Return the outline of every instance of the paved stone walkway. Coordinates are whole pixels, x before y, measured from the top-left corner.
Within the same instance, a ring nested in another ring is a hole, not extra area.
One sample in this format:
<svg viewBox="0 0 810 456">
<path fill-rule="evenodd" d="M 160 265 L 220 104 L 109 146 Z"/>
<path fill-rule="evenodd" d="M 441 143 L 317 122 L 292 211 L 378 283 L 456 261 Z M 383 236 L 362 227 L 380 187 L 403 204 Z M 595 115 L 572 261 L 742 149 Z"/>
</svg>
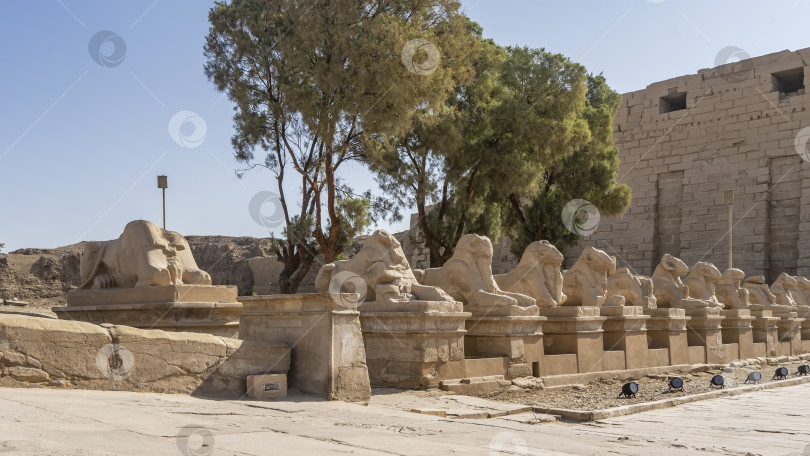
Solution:
<svg viewBox="0 0 810 456">
<path fill-rule="evenodd" d="M 398 394 L 376 396 L 369 406 L 317 401 L 308 397 L 294 397 L 282 402 L 214 401 L 175 395 L 91 391 L 31 389 L 0 389 L 0 454 L 95 455 L 119 454 L 178 455 L 230 454 L 235 455 L 309 455 L 332 454 L 374 455 L 537 455 L 564 454 L 591 455 L 686 455 L 700 453 L 720 455 L 810 455 L 810 384 L 706 401 L 588 424 L 558 423 L 525 424 L 533 420 L 530 413 L 489 419 L 447 419 L 405 411 Z"/>
</svg>

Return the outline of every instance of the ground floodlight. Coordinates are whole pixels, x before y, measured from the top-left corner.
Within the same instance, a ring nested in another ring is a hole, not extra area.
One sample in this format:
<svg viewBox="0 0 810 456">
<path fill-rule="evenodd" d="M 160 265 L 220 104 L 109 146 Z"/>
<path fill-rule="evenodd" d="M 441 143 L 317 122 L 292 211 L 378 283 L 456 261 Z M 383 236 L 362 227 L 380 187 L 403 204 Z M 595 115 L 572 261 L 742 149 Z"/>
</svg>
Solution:
<svg viewBox="0 0 810 456">
<path fill-rule="evenodd" d="M 754 371 L 756 372 L 753 372 L 749 373 L 746 383 L 756 383 L 760 382 L 762 377 L 760 372 Z"/>
<path fill-rule="evenodd" d="M 800 365 L 798 368 L 798 375 L 810 375 L 810 365 Z"/>
<path fill-rule="evenodd" d="M 724 377 L 721 375 L 715 375 L 711 380 L 710 386 L 723 388 L 724 386 Z"/>
<path fill-rule="evenodd" d="M 679 377 L 674 377 L 669 381 L 669 386 L 670 390 L 680 391 L 684 391 L 684 387 L 683 389 L 684 384 L 683 380 Z"/>
<path fill-rule="evenodd" d="M 787 368 L 783 367 L 779 367 L 776 371 L 774 376 L 773 379 L 786 379 L 789 373 L 788 372 Z"/>
<path fill-rule="evenodd" d="M 631 397 L 635 397 L 638 392 L 639 388 L 638 383 L 634 382 L 630 382 L 622 386 L 622 390 L 618 397 L 623 397 L 627 398 Z"/>
</svg>

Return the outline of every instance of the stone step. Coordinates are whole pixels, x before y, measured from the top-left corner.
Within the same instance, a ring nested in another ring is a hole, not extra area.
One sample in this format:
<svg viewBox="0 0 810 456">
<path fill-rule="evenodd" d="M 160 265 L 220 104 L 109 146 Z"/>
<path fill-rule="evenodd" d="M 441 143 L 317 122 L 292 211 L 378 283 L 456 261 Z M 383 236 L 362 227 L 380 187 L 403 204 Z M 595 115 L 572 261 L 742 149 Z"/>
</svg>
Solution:
<svg viewBox="0 0 810 456">
<path fill-rule="evenodd" d="M 439 383 L 442 390 L 452 392 L 457 394 L 472 395 L 478 395 L 489 394 L 498 391 L 502 388 L 510 386 L 511 382 L 505 379 L 503 375 L 495 375 L 483 377 L 473 377 L 458 379 L 443 380 Z"/>
</svg>

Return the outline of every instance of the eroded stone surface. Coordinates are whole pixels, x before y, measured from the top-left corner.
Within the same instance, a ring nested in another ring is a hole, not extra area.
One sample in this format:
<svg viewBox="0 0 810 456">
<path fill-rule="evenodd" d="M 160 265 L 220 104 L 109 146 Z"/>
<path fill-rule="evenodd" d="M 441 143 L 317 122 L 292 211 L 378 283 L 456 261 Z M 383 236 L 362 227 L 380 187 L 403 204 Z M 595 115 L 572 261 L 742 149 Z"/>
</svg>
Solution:
<svg viewBox="0 0 810 456">
<path fill-rule="evenodd" d="M 608 280 L 608 275 L 615 271 L 615 259 L 611 257 L 604 251 L 591 247 L 586 247 L 573 266 L 563 276 L 563 290 L 567 298 L 563 305 L 570 306 L 584 306 L 589 307 L 605 305 Z"/>
<path fill-rule="evenodd" d="M 534 298 L 538 307 L 553 307 L 561 304 L 566 300 L 566 296 L 563 292 L 563 276 L 560 268 L 564 257 L 555 246 L 544 240 L 531 243 L 525 250 L 517 267 L 508 273 L 494 276 L 497 285 L 504 291 L 523 294 Z"/>
<path fill-rule="evenodd" d="M 45 386 L 89 389 L 126 390 L 197 394 L 208 396 L 239 398 L 245 393 L 245 377 L 252 374 L 273 373 L 286 373 L 290 362 L 289 349 L 286 345 L 244 341 L 194 333 L 171 333 L 153 330 L 141 330 L 124 326 L 99 326 L 87 323 L 5 314 L 0 317 L 0 386 L 11 387 Z"/>
</svg>

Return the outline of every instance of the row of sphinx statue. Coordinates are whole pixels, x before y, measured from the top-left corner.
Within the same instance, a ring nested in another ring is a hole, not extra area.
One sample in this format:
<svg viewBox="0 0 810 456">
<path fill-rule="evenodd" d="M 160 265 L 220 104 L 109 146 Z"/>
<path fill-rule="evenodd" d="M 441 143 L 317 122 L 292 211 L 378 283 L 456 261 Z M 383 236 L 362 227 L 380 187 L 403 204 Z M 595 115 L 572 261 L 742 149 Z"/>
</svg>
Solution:
<svg viewBox="0 0 810 456">
<path fill-rule="evenodd" d="M 665 253 L 650 277 L 632 273 L 628 268 L 616 268 L 616 259 L 595 247 L 586 247 L 571 268 L 564 272 L 561 268 L 564 256 L 548 241 L 534 242 L 526 248 L 516 268 L 506 274 L 492 275 L 493 246 L 488 238 L 472 234 L 464 235 L 458 243 L 451 258 L 440 268 L 412 270 L 400 244 L 395 237 L 383 230 L 377 230 L 367 238 L 359 252 L 351 258 L 324 265 L 319 271 L 315 283 L 318 292 L 357 292 L 367 301 L 461 301 L 467 311 L 485 310 L 500 306 L 516 307 L 595 306 L 639 306 L 649 310 L 659 308 L 685 308 L 764 309 L 790 311 L 798 306 L 810 306 L 810 280 L 782 273 L 770 287 L 763 276 L 745 277 L 743 270 L 731 268 L 721 273 L 712 263 L 698 262 L 691 268 L 674 256 Z"/>
</svg>

